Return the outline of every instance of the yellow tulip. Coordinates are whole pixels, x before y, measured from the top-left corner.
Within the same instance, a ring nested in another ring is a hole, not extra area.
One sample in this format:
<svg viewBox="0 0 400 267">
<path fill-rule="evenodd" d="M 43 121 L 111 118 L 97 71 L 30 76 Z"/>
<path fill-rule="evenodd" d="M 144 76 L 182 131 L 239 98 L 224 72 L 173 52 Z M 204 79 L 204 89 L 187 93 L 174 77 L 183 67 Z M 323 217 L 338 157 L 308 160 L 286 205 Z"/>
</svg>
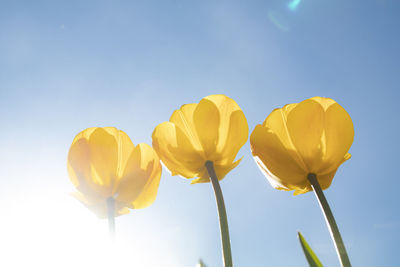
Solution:
<svg viewBox="0 0 400 267">
<path fill-rule="evenodd" d="M 248 127 L 246 119 L 241 109 L 234 100 L 224 95 L 211 95 L 204 98 L 198 103 L 182 105 L 179 110 L 175 110 L 169 121 L 159 124 L 155 129 L 152 136 L 154 148 L 167 168 L 171 171 L 172 175 L 178 175 L 188 178 L 199 177 L 191 182 L 194 183 L 202 183 L 210 181 L 208 173 L 204 163 L 211 161 L 214 165 L 215 171 L 219 180 L 223 179 L 226 174 L 238 165 L 241 159 L 235 161 L 236 156 L 241 147 L 246 143 L 248 136 Z"/>
<path fill-rule="evenodd" d="M 257 125 L 251 135 L 250 142 L 253 155 L 258 165 L 268 179 L 272 186 L 281 190 L 295 190 L 294 194 L 306 193 L 312 189 L 307 178 L 308 174 L 315 174 L 323 190 L 328 188 L 339 166 L 351 156 L 348 152 L 352 144 L 354 136 L 354 130 L 352 121 L 346 110 L 332 99 L 319 97 L 314 97 L 297 104 L 290 104 L 274 110 L 265 120 L 263 124 Z"/>
<path fill-rule="evenodd" d="M 73 195 L 101 218 L 107 218 L 107 200 L 112 198 L 115 205 L 115 216 L 125 214 L 129 212 L 128 208 L 135 209 L 145 208 L 154 202 L 157 192 L 160 180 L 162 168 L 158 157 L 154 150 L 149 145 L 142 143 L 134 146 L 128 135 L 122 131 L 112 127 L 96 127 L 86 129 L 78 134 L 73 141 L 68 156 L 68 171 L 70 179 L 78 191 Z"/>
</svg>

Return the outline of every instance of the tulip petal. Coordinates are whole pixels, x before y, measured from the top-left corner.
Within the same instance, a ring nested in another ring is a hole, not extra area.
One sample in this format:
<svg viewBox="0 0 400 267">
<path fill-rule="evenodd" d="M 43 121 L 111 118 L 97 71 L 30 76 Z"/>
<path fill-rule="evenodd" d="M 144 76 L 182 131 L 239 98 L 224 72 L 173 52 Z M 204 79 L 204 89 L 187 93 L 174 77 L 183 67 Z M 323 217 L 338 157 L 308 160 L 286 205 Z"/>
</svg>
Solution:
<svg viewBox="0 0 400 267">
<path fill-rule="evenodd" d="M 260 170 L 264 175 L 273 188 L 280 190 L 290 191 L 292 189 L 290 189 L 277 177 L 269 171 L 263 162 L 258 156 L 255 156 L 253 157 L 256 163 Z"/>
<path fill-rule="evenodd" d="M 198 137 L 194 122 L 194 114 L 195 110 L 198 105 L 199 104 L 184 104 L 186 105 L 182 105 L 180 109 L 174 111 L 170 118 L 170 122 L 171 122 L 181 129 L 189 139 L 193 146 L 196 150 L 200 151 L 202 150 L 202 146 Z"/>
<path fill-rule="evenodd" d="M 265 120 L 263 124 L 266 127 L 271 129 L 277 136 L 284 146 L 288 151 L 293 159 L 296 160 L 297 164 L 302 167 L 304 171 L 307 171 L 307 168 L 304 163 L 303 160 L 297 151 L 292 141 L 288 132 L 287 125 L 287 114 L 298 104 L 289 104 L 281 108 L 276 109 L 271 112 Z"/>
<path fill-rule="evenodd" d="M 313 173 L 317 172 L 321 164 L 323 149 L 322 138 L 324 127 L 324 111 L 322 106 L 314 100 L 309 99 L 304 101 L 303 101 L 297 105 L 288 113 L 287 120 L 287 126 L 289 135 L 292 141 L 303 161 L 307 169 L 307 173 L 313 172 Z"/>
<path fill-rule="evenodd" d="M 189 139 L 181 129 L 171 122 L 165 122 L 158 125 L 154 130 L 152 136 L 153 146 L 159 156 L 168 169 L 171 171 L 172 175 L 180 175 L 187 178 L 191 178 L 196 177 L 199 171 L 204 165 L 205 161 L 200 152 L 195 149 Z"/>
<path fill-rule="evenodd" d="M 160 181 L 162 170 L 161 164 L 159 159 L 154 149 L 146 144 L 140 144 L 142 152 L 141 165 L 151 170 L 150 174 L 148 177 L 147 181 L 142 190 L 140 194 L 133 203 L 133 208 L 137 209 L 141 209 L 149 206 L 155 201 Z"/>
<path fill-rule="evenodd" d="M 131 140 L 130 138 L 125 132 L 114 127 L 105 127 L 101 128 L 103 129 L 114 137 L 118 145 L 118 160 L 117 173 L 117 177 L 118 179 L 122 177 L 124 170 L 124 169 L 133 149 L 134 149 L 134 145 Z"/>
<path fill-rule="evenodd" d="M 80 139 L 84 138 L 85 139 L 88 141 L 90 137 L 90 136 L 95 130 L 99 128 L 100 127 L 90 127 L 92 128 L 88 128 L 82 131 L 76 135 L 72 143 L 72 145 Z"/>
<path fill-rule="evenodd" d="M 90 177 L 91 173 L 90 166 L 90 148 L 88 142 L 90 136 L 97 127 L 91 127 L 93 128 L 88 128 L 82 131 L 76 135 L 71 145 L 68 155 L 67 166 L 70 179 L 74 186 L 83 190 L 83 186 L 87 189 L 88 189 L 87 183 L 89 182 L 85 177 Z"/>
<path fill-rule="evenodd" d="M 81 186 L 82 184 L 86 184 L 86 177 L 90 177 L 90 150 L 89 145 L 86 139 L 82 138 L 73 141 L 75 142 L 72 144 L 68 154 L 68 160 L 67 165 L 70 179 L 74 186 L 77 187 Z"/>
<path fill-rule="evenodd" d="M 265 166 L 266 169 L 274 176 L 270 177 L 275 179 L 280 188 L 286 188 L 292 190 L 297 188 L 297 185 L 305 183 L 305 172 L 298 164 L 296 160 L 294 160 L 289 152 L 282 143 L 277 135 L 269 129 L 261 125 L 257 125 L 250 136 L 250 140 L 252 152 L 254 157 L 258 157 Z"/>
<path fill-rule="evenodd" d="M 116 178 L 118 162 L 118 145 L 114 136 L 110 134 L 105 130 L 101 128 L 97 128 L 91 135 L 89 139 L 89 142 L 91 154 L 91 159 L 90 161 L 92 169 L 92 173 L 91 177 L 94 182 L 95 183 L 99 184 L 106 189 L 105 197 L 108 197 L 112 195 L 113 188 Z"/>
<path fill-rule="evenodd" d="M 325 140 L 326 148 L 323 159 L 324 163 L 318 172 L 322 174 L 330 172 L 338 167 L 343 162 L 343 158 L 346 157 L 347 153 L 351 146 L 354 138 L 354 129 L 353 124 L 351 118 L 344 108 L 335 102 L 327 108 L 325 115 Z"/>
<path fill-rule="evenodd" d="M 227 140 L 230 133 L 230 127 L 231 127 L 230 123 L 232 115 L 235 111 L 242 111 L 238 104 L 231 98 L 221 94 L 215 95 L 210 95 L 204 98 L 204 100 L 207 100 L 213 103 L 218 110 L 219 114 L 219 118 L 218 135 L 219 137 L 216 150 L 218 153 L 224 149 L 226 145 Z M 248 136 L 247 132 L 246 141 Z M 242 128 L 241 131 L 245 131 Z M 247 120 L 246 125 L 247 127 Z"/>
<path fill-rule="evenodd" d="M 122 202 L 129 203 L 130 207 L 133 208 L 145 207 L 151 204 L 155 199 L 161 175 L 161 166 L 158 157 L 150 146 L 142 143 L 135 147 L 127 163 L 123 177 L 120 182 L 117 192 L 118 194 L 116 197 L 117 200 Z M 136 205 L 132 204 L 136 202 Z"/>
<path fill-rule="evenodd" d="M 128 203 L 132 203 L 137 197 L 146 183 L 151 171 L 147 170 L 147 166 L 143 166 L 142 161 L 142 150 L 140 144 L 133 149 L 133 150 L 127 162 L 122 179 L 119 182 L 118 187 L 116 191 L 116 199 L 123 202 Z"/>
<path fill-rule="evenodd" d="M 92 179 L 91 156 L 91 152 L 89 143 L 85 138 L 81 138 L 74 141 L 69 151 L 68 158 L 67 166 L 69 175 L 71 181 L 77 189 L 81 192 L 85 194 L 91 194 L 94 192 L 103 192 L 103 194 L 107 194 L 107 190 L 99 183 L 96 180 Z"/>
<path fill-rule="evenodd" d="M 323 190 L 328 189 L 331 184 L 336 173 L 337 169 L 335 169 L 327 174 L 317 175 L 317 179 L 320 185 Z"/>
<path fill-rule="evenodd" d="M 231 114 L 230 118 L 228 134 L 224 143 L 224 147 L 219 154 L 220 155 L 219 159 L 215 161 L 215 165 L 222 165 L 226 164 L 231 163 L 235 160 L 237 154 L 243 145 L 247 142 L 248 136 L 248 125 L 245 116 L 241 110 L 236 110 Z"/>
<path fill-rule="evenodd" d="M 194 112 L 194 122 L 195 128 L 207 160 L 215 160 L 212 158 L 215 154 L 216 149 L 219 137 L 218 135 L 220 123 L 220 115 L 218 109 L 213 102 L 204 98 L 199 103 L 196 108 Z"/>
<path fill-rule="evenodd" d="M 243 157 L 234 162 L 229 164 L 220 164 L 222 165 L 215 164 L 216 175 L 217 175 L 218 180 L 222 180 L 229 172 L 238 166 L 241 161 Z"/>
</svg>

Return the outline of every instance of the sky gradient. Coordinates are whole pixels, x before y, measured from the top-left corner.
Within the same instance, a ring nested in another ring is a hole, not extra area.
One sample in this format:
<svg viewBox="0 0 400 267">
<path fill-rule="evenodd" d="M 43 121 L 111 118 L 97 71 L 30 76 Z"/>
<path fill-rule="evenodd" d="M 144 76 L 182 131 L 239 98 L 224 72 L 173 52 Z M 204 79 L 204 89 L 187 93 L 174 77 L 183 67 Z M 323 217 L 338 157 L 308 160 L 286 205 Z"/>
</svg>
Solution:
<svg viewBox="0 0 400 267">
<path fill-rule="evenodd" d="M 69 195 L 75 189 L 69 180 L 66 168 L 67 153 L 74 136 L 85 128 L 99 126 L 114 126 L 126 132 L 135 144 L 143 142 L 151 144 L 151 133 L 156 125 L 168 120 L 173 111 L 184 104 L 193 103 L 210 94 L 224 94 L 234 99 L 244 111 L 251 131 L 275 108 L 316 96 L 332 97 L 347 110 L 354 122 L 355 136 L 350 152 L 353 157 L 340 167 L 330 188 L 325 191 L 339 226 L 353 266 L 396 266 L 400 229 L 398 186 L 399 117 L 400 51 L 400 2 L 395 0 L 337 1 L 308 0 L 298 1 L 54 1 L 0 1 L 0 157 L 1 174 L 0 181 L 0 248 L 5 257 L 0 257 L 0 266 L 52 266 L 56 262 L 60 266 L 108 266 L 95 246 L 107 241 L 107 225 Z M 234 264 L 238 267 L 291 266 L 308 266 L 296 236 L 297 231 L 301 231 L 322 262 L 328 266 L 339 265 L 322 213 L 312 192 L 298 196 L 271 187 L 254 162 L 248 141 L 237 155 L 244 160 L 220 182 L 227 206 Z M 117 266 L 133 266 L 194 267 L 200 257 L 211 267 L 222 266 L 219 227 L 214 195 L 210 184 L 189 185 L 191 181 L 170 175 L 164 168 L 158 195 L 154 205 L 116 219 L 121 263 Z"/>
</svg>

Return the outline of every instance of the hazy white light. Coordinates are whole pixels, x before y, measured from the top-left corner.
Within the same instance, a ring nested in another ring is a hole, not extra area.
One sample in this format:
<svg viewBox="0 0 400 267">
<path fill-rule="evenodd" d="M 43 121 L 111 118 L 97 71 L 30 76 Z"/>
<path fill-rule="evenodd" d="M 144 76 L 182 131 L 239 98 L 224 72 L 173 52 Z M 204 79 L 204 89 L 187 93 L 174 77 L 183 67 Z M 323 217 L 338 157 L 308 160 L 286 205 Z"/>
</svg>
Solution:
<svg viewBox="0 0 400 267">
<path fill-rule="evenodd" d="M 117 266 L 122 267 L 127 266 L 154 267 L 164 266 L 162 260 L 157 255 L 153 255 L 147 244 L 147 251 L 142 251 L 141 246 L 144 243 L 140 240 L 127 240 L 121 235 L 115 243 L 109 242 L 107 221 L 99 219 L 76 200 L 68 195 L 54 195 L 48 194 L 37 196 L 22 196 L 3 205 L 2 210 L 3 215 L 0 224 L 0 250 L 2 255 L 0 259 L 0 265 L 9 267 L 18 266 L 36 266 L 47 267 L 62 266 L 86 267 L 90 266 L 103 267 Z"/>
</svg>

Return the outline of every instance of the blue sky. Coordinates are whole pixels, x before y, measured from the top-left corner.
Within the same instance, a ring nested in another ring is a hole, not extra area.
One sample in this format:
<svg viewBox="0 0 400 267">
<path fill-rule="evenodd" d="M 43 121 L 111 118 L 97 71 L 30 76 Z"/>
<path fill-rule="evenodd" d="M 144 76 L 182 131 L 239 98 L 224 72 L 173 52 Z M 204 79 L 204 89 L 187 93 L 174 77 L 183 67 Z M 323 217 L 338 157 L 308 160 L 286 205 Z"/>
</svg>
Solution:
<svg viewBox="0 0 400 267">
<path fill-rule="evenodd" d="M 354 266 L 395 266 L 400 224 L 398 189 L 398 107 L 400 76 L 399 2 L 395 0 L 337 1 L 317 0 L 283 1 L 5 1 L 0 2 L 0 152 L 0 210 L 3 214 L 0 224 L 0 248 L 8 257 L 1 259 L 8 266 L 24 266 L 24 259 L 35 266 L 55 263 L 78 262 L 78 266 L 102 256 L 90 245 L 92 237 L 97 243 L 105 242 L 107 235 L 107 223 L 98 219 L 67 194 L 74 191 L 66 171 L 66 159 L 69 147 L 75 135 L 85 128 L 96 126 L 114 126 L 125 131 L 136 144 L 142 142 L 151 144 L 151 133 L 156 125 L 167 120 L 174 110 L 186 103 L 193 103 L 210 94 L 223 93 L 235 99 L 245 113 L 251 131 L 275 108 L 319 95 L 333 98 L 349 112 L 355 125 L 355 139 L 350 152 L 354 156 L 339 169 L 330 188 L 325 192 L 335 215 Z M 251 156 L 248 142 L 237 157 L 245 156 L 240 164 L 221 183 L 227 207 L 235 267 L 307 266 L 295 233 L 300 230 L 326 266 L 338 266 L 335 251 L 315 197 L 312 193 L 299 196 L 273 189 L 258 169 Z M 191 185 L 184 178 L 172 177 L 164 170 L 156 202 L 151 207 L 117 218 L 117 236 L 124 247 L 121 265 L 186 267 L 195 265 L 200 256 L 211 267 L 221 266 L 220 239 L 214 195 L 210 184 Z"/>
</svg>

